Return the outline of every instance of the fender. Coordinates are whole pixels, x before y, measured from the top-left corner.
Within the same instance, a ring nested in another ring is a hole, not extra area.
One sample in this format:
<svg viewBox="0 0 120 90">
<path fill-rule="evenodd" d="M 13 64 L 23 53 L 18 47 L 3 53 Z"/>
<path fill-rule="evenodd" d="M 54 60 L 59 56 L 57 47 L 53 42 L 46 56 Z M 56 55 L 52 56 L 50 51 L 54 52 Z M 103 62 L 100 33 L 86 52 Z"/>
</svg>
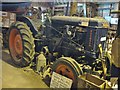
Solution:
<svg viewBox="0 0 120 90">
<path fill-rule="evenodd" d="M 38 31 L 35 26 L 34 28 L 34 24 L 32 23 L 32 19 L 31 21 L 28 17 L 23 16 L 19 16 L 16 18 L 18 22 L 19 21 L 26 23 L 28 26 L 28 28 L 29 26 L 32 33 L 33 33 L 33 37 L 35 37 L 35 36 L 38 32 Z"/>
</svg>

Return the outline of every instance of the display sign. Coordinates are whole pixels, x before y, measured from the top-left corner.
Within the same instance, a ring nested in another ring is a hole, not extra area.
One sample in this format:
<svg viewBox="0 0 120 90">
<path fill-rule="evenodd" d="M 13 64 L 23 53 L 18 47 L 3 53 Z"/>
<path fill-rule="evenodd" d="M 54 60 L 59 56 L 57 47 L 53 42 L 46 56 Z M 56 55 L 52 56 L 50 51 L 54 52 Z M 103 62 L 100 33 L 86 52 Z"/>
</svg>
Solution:
<svg viewBox="0 0 120 90">
<path fill-rule="evenodd" d="M 72 84 L 72 80 L 66 77 L 59 74 L 55 72 L 53 72 L 50 85 L 50 88 L 69 88 L 70 89 Z"/>
</svg>

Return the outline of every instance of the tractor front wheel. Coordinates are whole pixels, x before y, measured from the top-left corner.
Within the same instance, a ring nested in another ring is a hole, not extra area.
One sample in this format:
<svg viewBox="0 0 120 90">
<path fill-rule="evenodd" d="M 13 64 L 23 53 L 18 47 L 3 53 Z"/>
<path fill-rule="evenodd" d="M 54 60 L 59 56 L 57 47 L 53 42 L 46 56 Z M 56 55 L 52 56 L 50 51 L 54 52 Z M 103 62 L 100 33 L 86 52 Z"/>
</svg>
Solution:
<svg viewBox="0 0 120 90">
<path fill-rule="evenodd" d="M 55 61 L 55 64 L 54 62 L 52 67 L 53 71 L 66 77 L 71 79 L 73 81 L 72 88 L 77 88 L 78 76 L 81 75 L 82 75 L 83 71 L 82 70 L 79 66 L 77 62 L 73 59 L 69 57 L 63 57 L 59 58 L 59 59 Z"/>
</svg>

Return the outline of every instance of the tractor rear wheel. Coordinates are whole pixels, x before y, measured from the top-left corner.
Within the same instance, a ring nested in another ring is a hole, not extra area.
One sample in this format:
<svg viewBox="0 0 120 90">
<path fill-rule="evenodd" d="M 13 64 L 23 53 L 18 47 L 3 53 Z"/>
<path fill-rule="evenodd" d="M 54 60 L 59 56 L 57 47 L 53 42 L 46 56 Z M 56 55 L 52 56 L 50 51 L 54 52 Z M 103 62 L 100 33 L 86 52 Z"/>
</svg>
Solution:
<svg viewBox="0 0 120 90">
<path fill-rule="evenodd" d="M 9 37 L 9 50 L 14 63 L 21 67 L 24 67 L 29 65 L 30 63 L 34 58 L 35 51 L 34 48 L 35 47 L 34 43 L 34 39 L 32 35 L 32 33 L 29 28 L 25 23 L 21 22 L 16 22 L 12 24 L 10 28 Z"/>
<path fill-rule="evenodd" d="M 55 72 L 64 76 L 68 78 L 72 79 L 73 82 L 72 87 L 73 88 L 77 88 L 78 76 L 81 75 L 82 75 L 83 71 L 82 70 L 79 66 L 77 62 L 73 59 L 69 57 L 62 57 L 58 59 L 58 61 L 57 59 L 55 63 L 53 63 L 52 69 L 54 70 L 52 71 L 56 71 Z"/>
</svg>

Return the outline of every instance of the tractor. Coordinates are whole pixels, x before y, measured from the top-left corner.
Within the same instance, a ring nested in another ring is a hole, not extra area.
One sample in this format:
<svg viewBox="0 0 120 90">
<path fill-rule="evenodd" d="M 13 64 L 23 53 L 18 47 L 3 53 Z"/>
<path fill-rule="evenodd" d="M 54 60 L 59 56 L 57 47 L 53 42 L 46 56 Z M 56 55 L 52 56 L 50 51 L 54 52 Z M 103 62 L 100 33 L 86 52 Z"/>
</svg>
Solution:
<svg viewBox="0 0 120 90">
<path fill-rule="evenodd" d="M 50 22 L 46 21 L 46 22 L 40 31 L 36 30 L 33 24 L 31 23 L 30 23 L 29 19 L 24 17 L 20 17 L 17 22 L 12 23 L 9 34 L 9 50 L 13 60 L 16 64 L 22 67 L 28 66 L 30 63 L 34 63 L 35 66 L 37 66 L 37 62 L 35 57 L 39 56 L 40 52 L 43 52 L 46 57 L 46 63 L 51 66 L 52 70 L 69 78 L 73 80 L 73 87 L 75 87 L 77 83 L 77 76 L 82 75 L 84 71 L 85 72 L 90 73 L 94 73 L 99 74 L 96 72 L 102 70 L 102 62 L 99 58 L 100 55 L 98 46 L 101 42 L 100 41 L 101 38 L 106 36 L 107 32 L 107 28 L 100 28 L 93 26 L 89 26 L 89 27 L 83 24 L 82 18 L 78 17 L 60 16 L 54 16 L 50 19 L 51 21 Z M 90 22 L 91 20 L 87 21 L 86 22 L 90 25 L 98 25 L 98 22 L 93 20 L 94 21 Z M 104 43 L 102 41 L 102 43 L 104 47 Z M 50 63 L 53 62 L 53 64 Z"/>
<path fill-rule="evenodd" d="M 56 72 L 68 78 L 72 79 L 73 83 L 71 88 L 77 88 L 78 76 L 84 74 L 82 73 L 87 73 L 94 74 L 100 76 L 103 74 L 102 60 L 100 59 L 99 59 L 101 55 L 99 45 L 100 43 L 104 50 L 105 43 L 106 42 L 101 40 L 105 37 L 106 37 L 109 24 L 102 18 L 88 18 L 73 16 L 55 16 L 49 17 L 48 16 L 43 25 L 39 22 L 37 22 L 31 18 L 27 16 L 17 15 L 16 20 L 16 21 L 11 24 L 9 28 L 9 34 L 8 41 L 9 51 L 12 59 L 15 64 L 21 67 L 25 67 L 30 65 L 36 67 L 38 63 L 37 64 L 37 59 L 41 52 L 43 53 L 46 59 L 46 66 L 49 65 L 52 71 L 52 72 Z M 39 26 L 41 27 L 36 27 Z"/>
</svg>

